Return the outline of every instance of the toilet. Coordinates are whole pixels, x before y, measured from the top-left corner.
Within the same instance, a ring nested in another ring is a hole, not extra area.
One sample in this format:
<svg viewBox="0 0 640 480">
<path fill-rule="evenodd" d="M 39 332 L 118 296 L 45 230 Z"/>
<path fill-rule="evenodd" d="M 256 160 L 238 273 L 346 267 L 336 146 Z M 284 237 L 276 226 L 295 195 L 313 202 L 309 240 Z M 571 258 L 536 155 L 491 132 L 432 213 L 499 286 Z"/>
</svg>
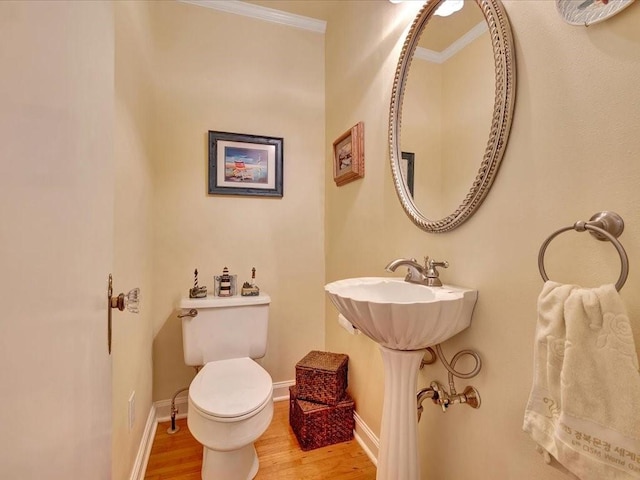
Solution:
<svg viewBox="0 0 640 480">
<path fill-rule="evenodd" d="M 273 418 L 273 383 L 269 373 L 253 360 L 265 356 L 266 348 L 270 297 L 262 292 L 259 296 L 209 297 L 202 299 L 183 298 L 181 302 L 184 359 L 187 365 L 202 366 L 189 387 L 187 421 L 190 432 L 197 441 L 203 445 L 202 480 L 249 480 L 255 478 L 259 465 L 254 443 L 266 430 Z"/>
</svg>

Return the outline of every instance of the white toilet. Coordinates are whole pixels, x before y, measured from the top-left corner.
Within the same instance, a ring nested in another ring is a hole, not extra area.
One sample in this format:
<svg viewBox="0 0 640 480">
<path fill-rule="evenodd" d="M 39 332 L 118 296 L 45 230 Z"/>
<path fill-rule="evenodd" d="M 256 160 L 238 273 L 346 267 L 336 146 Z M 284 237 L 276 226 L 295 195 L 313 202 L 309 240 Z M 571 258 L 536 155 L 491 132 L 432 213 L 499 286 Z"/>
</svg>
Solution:
<svg viewBox="0 0 640 480">
<path fill-rule="evenodd" d="M 203 365 L 189 387 L 187 422 L 190 431 L 196 440 L 203 445 L 202 480 L 248 480 L 254 478 L 258 470 L 258 458 L 253 444 L 265 431 L 273 418 L 273 383 L 270 376 L 254 359 L 264 357 L 266 349 L 270 297 L 262 293 L 258 296 L 196 299 L 185 298 L 181 300 L 182 316 L 197 309 L 197 315 L 182 317 L 183 345 L 185 364 L 193 366 Z"/>
</svg>

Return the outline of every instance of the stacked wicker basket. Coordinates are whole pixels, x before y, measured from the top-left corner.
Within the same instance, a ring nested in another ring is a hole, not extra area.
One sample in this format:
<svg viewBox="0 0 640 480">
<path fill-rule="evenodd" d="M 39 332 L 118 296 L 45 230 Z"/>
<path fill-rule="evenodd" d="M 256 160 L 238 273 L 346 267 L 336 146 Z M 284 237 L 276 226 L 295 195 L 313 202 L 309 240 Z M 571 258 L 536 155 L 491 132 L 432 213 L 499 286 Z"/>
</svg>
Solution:
<svg viewBox="0 0 640 480">
<path fill-rule="evenodd" d="M 346 392 L 347 385 L 348 355 L 326 352 L 312 351 L 296 364 L 296 385 L 290 388 L 290 400 L 289 421 L 301 447 L 305 451 L 353 439 L 354 419 L 354 402 Z"/>
</svg>

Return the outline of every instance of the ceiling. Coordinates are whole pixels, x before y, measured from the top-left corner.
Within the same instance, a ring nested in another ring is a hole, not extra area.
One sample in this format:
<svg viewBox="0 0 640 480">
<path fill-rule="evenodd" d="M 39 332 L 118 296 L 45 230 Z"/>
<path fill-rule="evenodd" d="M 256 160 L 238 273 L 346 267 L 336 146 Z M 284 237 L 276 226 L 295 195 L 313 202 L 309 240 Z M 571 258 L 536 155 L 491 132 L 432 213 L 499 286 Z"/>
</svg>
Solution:
<svg viewBox="0 0 640 480">
<path fill-rule="evenodd" d="M 437 52 L 441 52 L 448 47 L 455 41 L 468 32 L 479 23 L 484 21 L 484 17 L 481 9 L 477 6 L 475 1 L 467 1 L 461 10 L 448 17 L 433 16 L 429 19 L 428 26 L 425 30 L 420 40 L 420 46 Z"/>
</svg>

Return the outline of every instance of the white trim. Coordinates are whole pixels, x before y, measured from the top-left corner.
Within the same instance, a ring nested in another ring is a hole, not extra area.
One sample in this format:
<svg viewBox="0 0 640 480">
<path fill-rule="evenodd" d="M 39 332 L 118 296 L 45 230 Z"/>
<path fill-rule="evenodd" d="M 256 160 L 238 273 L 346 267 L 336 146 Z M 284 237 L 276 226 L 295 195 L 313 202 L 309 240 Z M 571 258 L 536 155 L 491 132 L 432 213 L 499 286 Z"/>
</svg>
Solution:
<svg viewBox="0 0 640 480">
<path fill-rule="evenodd" d="M 132 470 L 130 477 L 130 480 L 144 480 L 146 469 L 158 424 L 156 416 L 156 408 L 152 403 L 149 413 L 141 441 L 135 461 Z"/>
<path fill-rule="evenodd" d="M 354 437 L 364 451 L 375 466 L 377 467 L 377 458 L 379 451 L 379 439 L 357 413 L 358 412 L 354 412 L 355 427 L 354 432 Z"/>
<path fill-rule="evenodd" d="M 275 382 L 273 385 L 273 399 L 275 402 L 280 401 L 289 401 L 289 387 L 295 385 L 295 380 L 289 380 L 291 381 Z"/>
<path fill-rule="evenodd" d="M 324 34 L 326 30 L 326 21 L 311 18 L 244 2 L 236 0 L 177 0 L 182 3 L 186 3 L 230 13 L 249 17 L 261 20 L 285 25 Z"/>
<path fill-rule="evenodd" d="M 443 63 L 452 57 L 488 30 L 486 22 L 482 21 L 475 26 L 441 52 L 437 52 L 432 50 L 421 47 L 416 47 L 415 57 L 424 60 L 439 64 Z"/>
<path fill-rule="evenodd" d="M 417 47 L 414 56 L 414 58 L 427 61 L 434 63 L 440 64 L 444 62 L 442 53 L 432 50 L 421 47 Z"/>
<path fill-rule="evenodd" d="M 445 61 L 453 56 L 482 35 L 484 33 L 488 31 L 488 27 L 486 21 L 481 21 L 461 37 L 454 42 L 442 52 Z"/>
</svg>

